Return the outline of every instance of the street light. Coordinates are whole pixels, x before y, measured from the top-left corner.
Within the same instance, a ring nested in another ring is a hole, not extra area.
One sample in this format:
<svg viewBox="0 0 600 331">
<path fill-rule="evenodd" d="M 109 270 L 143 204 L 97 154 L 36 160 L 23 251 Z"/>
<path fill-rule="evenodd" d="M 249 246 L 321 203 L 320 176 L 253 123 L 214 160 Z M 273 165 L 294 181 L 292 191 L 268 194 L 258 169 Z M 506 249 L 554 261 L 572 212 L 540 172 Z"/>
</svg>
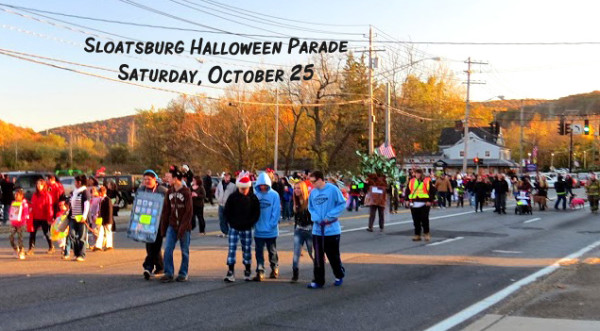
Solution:
<svg viewBox="0 0 600 331">
<path fill-rule="evenodd" d="M 552 151 L 551 156 L 551 168 L 550 166 L 551 170 L 554 168 L 553 165 L 554 153 Z"/>
</svg>

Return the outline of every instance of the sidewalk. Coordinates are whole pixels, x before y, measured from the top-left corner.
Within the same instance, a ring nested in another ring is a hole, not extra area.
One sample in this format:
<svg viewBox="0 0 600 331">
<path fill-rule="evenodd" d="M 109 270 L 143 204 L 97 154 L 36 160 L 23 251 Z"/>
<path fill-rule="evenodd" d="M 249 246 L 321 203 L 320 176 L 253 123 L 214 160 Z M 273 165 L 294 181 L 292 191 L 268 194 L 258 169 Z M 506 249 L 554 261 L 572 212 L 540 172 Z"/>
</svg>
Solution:
<svg viewBox="0 0 600 331">
<path fill-rule="evenodd" d="M 485 331 L 554 330 L 568 330 L 573 331 L 600 330 L 600 248 L 596 248 L 583 256 L 573 263 L 562 267 L 553 273 L 527 286 L 495 307 L 489 310 L 487 314 L 464 329 L 468 331 Z"/>
</svg>

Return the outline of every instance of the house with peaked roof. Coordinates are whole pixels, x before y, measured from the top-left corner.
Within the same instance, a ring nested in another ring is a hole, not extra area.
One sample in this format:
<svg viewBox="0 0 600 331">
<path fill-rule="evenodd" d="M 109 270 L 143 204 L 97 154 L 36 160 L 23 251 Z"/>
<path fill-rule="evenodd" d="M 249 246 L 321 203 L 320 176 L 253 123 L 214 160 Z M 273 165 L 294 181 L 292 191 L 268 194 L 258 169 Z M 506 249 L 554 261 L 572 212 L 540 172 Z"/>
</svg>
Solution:
<svg viewBox="0 0 600 331">
<path fill-rule="evenodd" d="M 503 172 L 519 166 L 510 159 L 510 150 L 504 146 L 504 141 L 501 134 L 497 136 L 493 134 L 486 128 L 473 127 L 475 128 L 469 128 L 468 140 L 467 165 L 469 173 L 473 172 L 477 167 L 474 161 L 476 157 L 484 163 L 478 167 L 492 173 Z M 464 139 L 462 131 L 458 131 L 453 127 L 442 129 L 441 135 L 438 143 L 439 149 L 438 153 L 428 155 L 425 159 L 432 160 L 437 156 L 437 160 L 433 161 L 429 165 L 425 165 L 420 162 L 414 162 L 416 158 L 412 156 L 404 159 L 404 169 L 408 169 L 418 167 L 424 170 L 431 168 L 444 168 L 451 172 L 461 172 L 464 155 Z"/>
</svg>

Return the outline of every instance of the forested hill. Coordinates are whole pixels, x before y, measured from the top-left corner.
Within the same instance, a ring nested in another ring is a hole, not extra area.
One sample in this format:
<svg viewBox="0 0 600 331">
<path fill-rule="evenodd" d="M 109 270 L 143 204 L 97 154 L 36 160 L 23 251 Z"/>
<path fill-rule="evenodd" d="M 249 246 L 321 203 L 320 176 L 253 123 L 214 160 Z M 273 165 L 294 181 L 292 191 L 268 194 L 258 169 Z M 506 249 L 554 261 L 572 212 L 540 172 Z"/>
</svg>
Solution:
<svg viewBox="0 0 600 331">
<path fill-rule="evenodd" d="M 94 141 L 99 141 L 108 146 L 116 144 L 131 144 L 131 134 L 132 130 L 135 131 L 135 115 L 130 116 L 112 118 L 105 120 L 93 122 L 89 122 L 49 129 L 47 133 L 55 134 L 63 137 L 68 141 L 71 134 L 79 137 L 84 136 Z M 46 131 L 41 132 L 45 135 Z"/>
<path fill-rule="evenodd" d="M 524 100 L 524 106 L 523 115 L 524 121 L 528 122 L 532 120 L 537 113 L 539 119 L 550 120 L 559 120 L 560 115 L 574 116 L 591 115 L 600 115 L 600 91 L 594 91 L 589 93 L 566 96 L 555 100 Z M 503 104 L 508 110 L 497 113 L 497 119 L 503 125 L 520 120 L 520 100 L 508 100 Z"/>
</svg>

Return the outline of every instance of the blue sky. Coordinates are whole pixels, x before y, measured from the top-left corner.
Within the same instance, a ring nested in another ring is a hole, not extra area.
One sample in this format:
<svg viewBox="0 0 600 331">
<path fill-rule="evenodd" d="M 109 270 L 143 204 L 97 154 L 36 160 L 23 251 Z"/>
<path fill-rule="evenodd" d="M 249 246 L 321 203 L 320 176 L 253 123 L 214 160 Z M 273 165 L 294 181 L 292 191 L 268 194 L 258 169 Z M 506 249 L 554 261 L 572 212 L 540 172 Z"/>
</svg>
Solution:
<svg viewBox="0 0 600 331">
<path fill-rule="evenodd" d="M 230 5 L 258 12 L 259 22 L 250 22 L 230 15 L 248 16 L 211 5 L 211 0 L 175 0 L 181 3 L 204 6 L 227 11 L 223 13 L 211 12 L 230 19 L 277 32 L 302 37 L 364 39 L 361 33 L 367 33 L 369 24 L 375 25 L 376 40 L 449 41 L 456 42 L 519 42 L 598 41 L 600 2 L 591 0 L 587 1 L 490 0 L 486 1 L 464 0 L 450 1 L 432 0 L 410 1 L 226 1 Z M 150 107 L 165 107 L 175 94 L 145 89 L 56 69 L 0 55 L 0 120 L 40 130 L 61 125 L 128 115 Z M 457 80 L 465 79 L 466 58 L 489 62 L 489 65 L 473 66 L 473 79 L 487 82 L 471 89 L 472 100 L 487 100 L 499 95 L 509 98 L 555 98 L 599 89 L 600 63 L 600 45 L 558 46 L 518 46 L 416 45 L 415 58 L 442 57 L 441 64 L 455 74 Z M 137 56 L 133 58 L 120 55 L 92 54 L 85 53 L 82 45 L 87 35 L 6 12 L 1 9 L 18 10 L 0 7 L 0 48 L 118 70 L 119 64 L 128 63 L 131 67 L 168 68 L 165 63 L 199 71 L 202 76 L 215 64 L 231 69 L 249 69 L 242 66 L 273 67 L 259 63 L 274 63 L 290 67 L 295 63 L 310 63 L 308 57 L 295 55 L 252 57 L 237 57 L 230 59 L 205 57 L 203 65 L 188 57 L 168 56 Z M 151 13 L 117 0 L 90 1 L 44 0 L 0 0 L 0 4 L 6 4 L 77 15 L 132 22 L 206 30 L 201 27 Z M 87 26 L 79 29 L 88 31 L 92 28 L 141 40 L 183 40 L 187 42 L 200 37 L 216 41 L 249 41 L 245 38 L 193 32 L 170 31 L 90 21 L 43 14 Z M 145 5 L 200 24 L 235 32 L 273 35 L 273 33 L 255 29 L 190 9 L 168 0 L 133 0 Z M 191 93 L 205 93 L 216 96 L 221 92 L 209 88 L 163 84 L 158 86 Z M 337 34 L 325 34 L 265 25 L 269 20 Z M 439 63 L 423 60 L 415 70 L 424 76 Z M 357 25 L 345 27 L 277 20 L 262 15 L 270 15 L 293 20 L 342 25 Z M 379 53 L 383 62 L 404 43 L 385 46 L 387 52 Z M 79 68 L 116 79 L 117 73 Z M 351 47 L 363 47 L 366 43 L 350 43 Z M 257 63 L 240 62 L 239 58 Z M 342 35 L 338 33 L 353 33 L 357 35 Z M 26 15 L 46 19 L 20 11 Z"/>
</svg>

